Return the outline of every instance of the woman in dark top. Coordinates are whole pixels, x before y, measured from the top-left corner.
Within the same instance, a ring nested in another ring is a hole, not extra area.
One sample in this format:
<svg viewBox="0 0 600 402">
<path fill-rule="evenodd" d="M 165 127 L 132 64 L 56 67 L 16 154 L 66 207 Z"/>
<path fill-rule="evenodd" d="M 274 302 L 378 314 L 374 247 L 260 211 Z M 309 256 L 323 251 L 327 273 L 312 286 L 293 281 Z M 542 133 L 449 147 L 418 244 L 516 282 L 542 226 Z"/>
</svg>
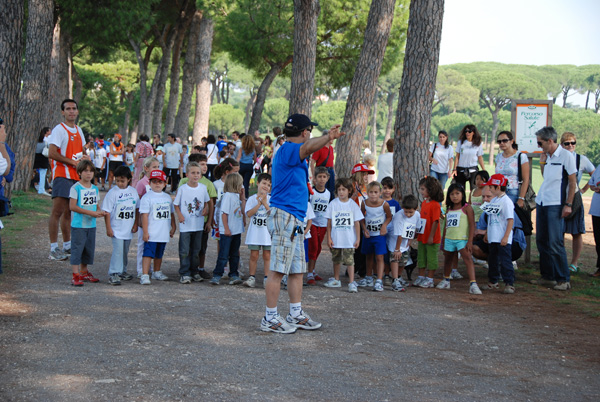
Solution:
<svg viewBox="0 0 600 402">
<path fill-rule="evenodd" d="M 49 168 L 49 164 L 48 157 L 43 155 L 44 148 L 47 148 L 47 143 L 44 141 L 45 137 L 49 136 L 52 130 L 48 127 L 44 127 L 40 132 L 37 143 L 33 169 L 37 169 L 39 174 L 38 187 L 38 194 L 50 196 L 50 194 L 46 192 L 46 179 L 47 171 Z"/>
</svg>

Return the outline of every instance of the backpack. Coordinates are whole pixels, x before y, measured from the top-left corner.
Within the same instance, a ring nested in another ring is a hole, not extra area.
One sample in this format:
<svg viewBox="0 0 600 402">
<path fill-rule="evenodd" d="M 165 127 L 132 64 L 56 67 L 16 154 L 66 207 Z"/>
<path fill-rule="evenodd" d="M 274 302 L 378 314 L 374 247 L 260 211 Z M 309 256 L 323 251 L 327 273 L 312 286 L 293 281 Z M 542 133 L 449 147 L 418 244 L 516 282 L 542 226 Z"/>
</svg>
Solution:
<svg viewBox="0 0 600 402">
<path fill-rule="evenodd" d="M 522 224 L 522 229 L 523 231 L 525 236 L 531 236 L 533 232 L 533 226 L 531 218 L 531 213 L 526 211 L 522 208 L 519 206 L 515 204 L 515 213 L 519 218 Z"/>
</svg>

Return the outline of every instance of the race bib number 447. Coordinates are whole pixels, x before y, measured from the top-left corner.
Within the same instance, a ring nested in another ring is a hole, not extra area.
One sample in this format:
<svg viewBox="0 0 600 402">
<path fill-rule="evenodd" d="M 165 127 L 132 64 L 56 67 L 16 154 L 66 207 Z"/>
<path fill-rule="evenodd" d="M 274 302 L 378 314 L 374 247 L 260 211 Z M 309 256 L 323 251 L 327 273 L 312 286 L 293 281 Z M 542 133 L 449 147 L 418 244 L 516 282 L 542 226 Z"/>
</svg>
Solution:
<svg viewBox="0 0 600 402">
<path fill-rule="evenodd" d="M 154 219 L 159 220 L 165 220 L 170 219 L 170 204 L 168 203 L 158 203 L 153 205 L 153 215 Z"/>
</svg>

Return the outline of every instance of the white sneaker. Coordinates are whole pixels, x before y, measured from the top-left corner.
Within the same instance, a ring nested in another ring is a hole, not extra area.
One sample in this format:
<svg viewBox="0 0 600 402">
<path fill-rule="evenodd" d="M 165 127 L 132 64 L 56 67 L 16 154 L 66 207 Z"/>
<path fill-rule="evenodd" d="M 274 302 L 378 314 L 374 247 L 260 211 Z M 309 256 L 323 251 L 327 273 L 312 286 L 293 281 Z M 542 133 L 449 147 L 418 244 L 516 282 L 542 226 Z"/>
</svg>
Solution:
<svg viewBox="0 0 600 402">
<path fill-rule="evenodd" d="M 161 281 L 168 281 L 169 279 L 166 275 L 161 272 L 163 271 L 156 271 L 152 273 L 152 279 L 158 280 Z"/>
<path fill-rule="evenodd" d="M 475 258 L 474 256 L 472 259 L 474 264 L 481 265 L 483 265 L 487 263 L 487 261 Z"/>
<path fill-rule="evenodd" d="M 140 280 L 140 284 L 143 285 L 149 285 L 151 284 L 150 277 L 148 274 L 142 274 Z"/>
<path fill-rule="evenodd" d="M 482 293 L 480 289 L 477 284 L 478 283 L 473 283 L 470 285 L 469 292 L 470 294 L 477 295 L 481 295 Z"/>
<path fill-rule="evenodd" d="M 254 276 L 251 276 L 242 284 L 247 287 L 254 288 L 255 286 L 256 281 Z"/>
<path fill-rule="evenodd" d="M 429 278 L 425 278 L 418 286 L 422 288 L 434 288 L 434 283 L 433 279 Z"/>
<path fill-rule="evenodd" d="M 262 318 L 260 329 L 265 332 L 272 332 L 286 334 L 292 333 L 296 332 L 297 328 L 291 325 L 284 320 L 282 318 L 278 313 L 273 319 L 267 321 L 266 317 Z"/>
<path fill-rule="evenodd" d="M 332 288 L 340 288 L 341 286 L 341 281 L 334 278 L 329 278 L 329 279 L 324 285 L 325 287 Z"/>
<path fill-rule="evenodd" d="M 418 277 L 417 279 L 413 281 L 412 286 L 417 287 L 426 279 L 423 277 Z"/>
<path fill-rule="evenodd" d="M 383 285 L 383 284 L 382 280 L 377 279 L 373 287 L 373 291 L 381 292 L 384 290 Z"/>
<path fill-rule="evenodd" d="M 464 277 L 455 269 L 453 269 L 450 276 L 452 280 L 453 279 L 461 279 Z"/>
<path fill-rule="evenodd" d="M 375 282 L 374 278 L 371 276 L 367 276 L 366 278 L 365 276 L 366 282 L 366 286 L 371 287 L 373 287 Z"/>
<path fill-rule="evenodd" d="M 440 281 L 436 287 L 438 289 L 450 289 L 451 287 L 450 281 L 443 279 L 441 282 Z"/>
<path fill-rule="evenodd" d="M 358 287 L 356 282 L 354 280 L 353 282 L 348 284 L 348 292 L 351 293 L 356 293 L 358 292 L 357 287 Z"/>
<path fill-rule="evenodd" d="M 513 268 L 514 270 L 518 270 L 518 268 L 517 261 L 512 261 Z"/>
</svg>

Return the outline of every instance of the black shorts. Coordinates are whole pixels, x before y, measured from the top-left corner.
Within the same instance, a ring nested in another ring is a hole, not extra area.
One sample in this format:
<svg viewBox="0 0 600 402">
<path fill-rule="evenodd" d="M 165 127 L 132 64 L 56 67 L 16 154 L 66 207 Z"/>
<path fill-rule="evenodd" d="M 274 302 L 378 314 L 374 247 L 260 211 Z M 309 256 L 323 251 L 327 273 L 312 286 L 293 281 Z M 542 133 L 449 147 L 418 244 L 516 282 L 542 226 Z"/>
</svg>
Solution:
<svg viewBox="0 0 600 402">
<path fill-rule="evenodd" d="M 105 168 L 101 169 L 100 168 L 96 168 L 96 178 L 102 179 L 100 178 L 106 178 L 106 173 L 107 173 L 106 169 L 106 165 Z"/>
<path fill-rule="evenodd" d="M 70 197 L 70 190 L 73 185 L 77 183 L 77 180 L 74 180 L 61 177 L 58 177 L 53 180 L 52 185 L 52 199 L 57 197 L 69 199 Z"/>
<path fill-rule="evenodd" d="M 109 171 L 114 173 L 115 170 L 119 167 L 124 165 L 124 162 L 120 161 L 109 161 Z"/>
</svg>

